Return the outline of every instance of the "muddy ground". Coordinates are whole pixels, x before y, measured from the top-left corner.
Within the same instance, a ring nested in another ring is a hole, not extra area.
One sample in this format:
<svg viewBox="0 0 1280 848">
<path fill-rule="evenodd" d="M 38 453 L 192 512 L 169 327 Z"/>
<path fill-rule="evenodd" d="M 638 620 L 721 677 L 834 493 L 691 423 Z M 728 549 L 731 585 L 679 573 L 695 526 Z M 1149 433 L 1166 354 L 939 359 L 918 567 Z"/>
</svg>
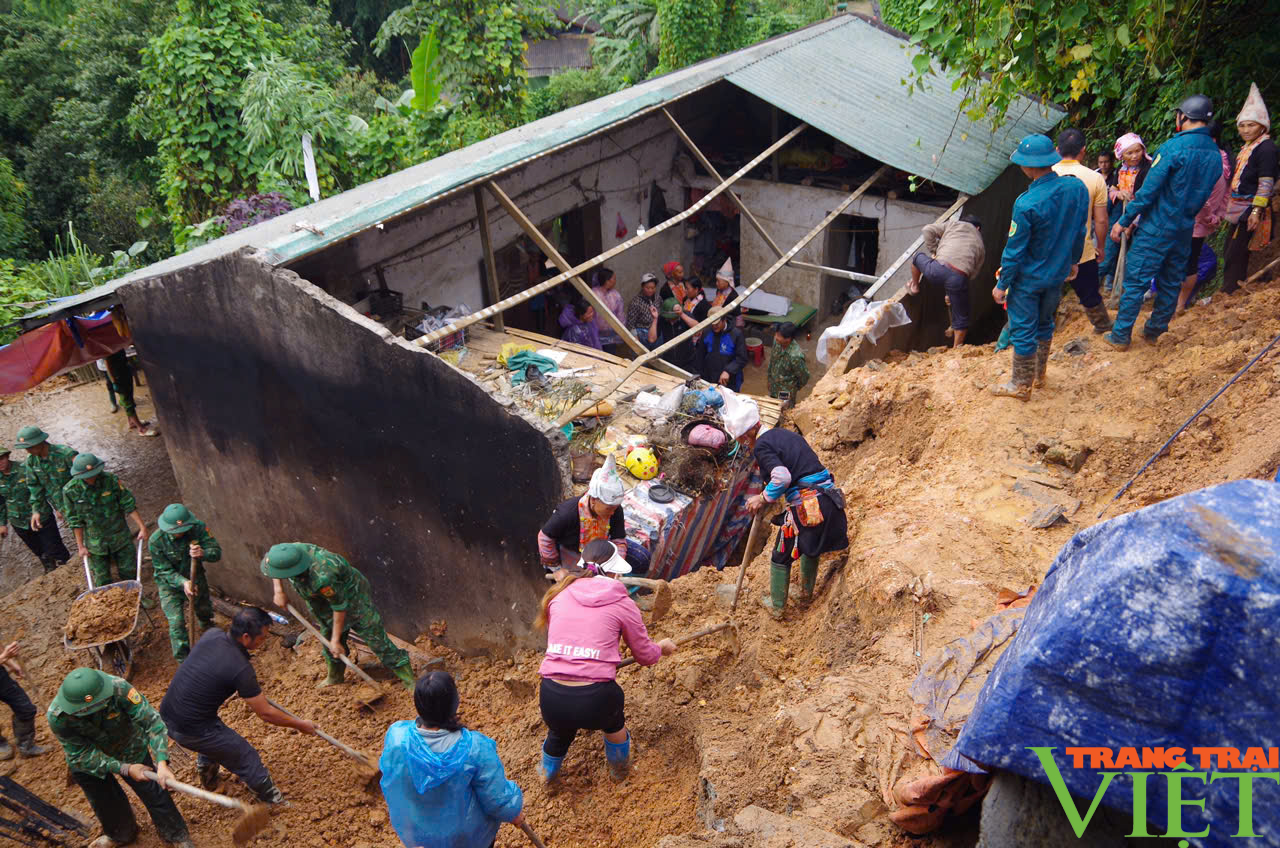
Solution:
<svg viewBox="0 0 1280 848">
<path fill-rule="evenodd" d="M 1023 591 L 1041 580 L 1058 549 L 1077 531 L 1092 524 L 1119 487 L 1204 400 L 1280 331 L 1280 286 L 1272 285 L 1193 309 L 1154 347 L 1137 340 L 1127 354 L 1110 351 L 1093 334 L 1072 295 L 1064 304 L 1047 386 L 1026 403 L 989 397 L 985 387 L 1008 376 L 1009 354 L 993 355 L 990 346 L 906 355 L 819 382 L 794 416 L 848 493 L 852 550 L 823 559 L 817 602 L 773 623 L 757 600 L 767 586 L 767 552 L 751 561 L 735 637 L 720 633 L 651 668 L 620 669 L 635 754 L 633 774 L 620 786 L 607 777 L 599 734 L 583 734 L 569 752 L 561 785 L 547 790 L 535 778 L 542 728 L 536 700 L 538 654 L 463 661 L 419 637 L 424 652 L 443 655 L 461 684 L 463 718 L 471 727 L 494 737 L 510 774 L 525 789 L 528 820 L 551 848 L 610 846 L 677 848 L 774 848 L 815 843 L 738 826 L 734 816 L 751 804 L 838 836 L 830 844 L 959 848 L 976 840 L 976 813 L 960 817 L 932 836 L 912 839 L 889 821 L 895 781 L 934 769 L 911 744 L 909 686 L 926 658 L 991 612 L 1000 589 Z M 291 803 L 256 844 L 368 848 L 397 845 L 379 796 L 360 787 L 355 768 L 324 743 L 264 725 L 239 704 L 224 707 L 226 720 L 254 741 Z M 1227 479 L 1272 475 L 1280 461 L 1280 362 L 1274 354 L 1258 364 L 1159 460 L 1106 517 Z M 161 440 L 125 435 L 120 417 L 108 415 L 100 386 L 33 394 L 2 409 L 10 430 L 37 420 L 60 440 L 101 453 L 136 491 L 148 521 L 175 495 Z M 83 578 L 72 568 L 43 577 L 13 539 L 0 549 L 0 582 L 19 587 L 0 600 L 0 639 L 22 639 L 30 692 L 43 709 L 64 673 L 85 657 L 63 651 L 59 632 Z M 254 662 L 271 697 L 376 757 L 387 724 L 413 716 L 409 695 L 393 685 L 375 713 L 359 707 L 351 685 L 316 692 L 323 668 L 314 644 L 293 651 L 274 638 Z M 650 628 L 655 637 L 677 636 L 730 617 L 721 587 L 738 577 L 733 567 L 676 580 L 673 612 Z M 163 619 L 156 609 L 141 622 L 135 683 L 157 702 L 173 671 Z M 56 751 L 41 759 L 3 764 L 21 782 L 67 809 L 88 814 L 82 795 L 66 787 L 63 759 Z M 180 798 L 199 846 L 228 847 L 234 814 Z M 1063 506 L 1064 520 L 1046 529 L 1032 529 L 1025 518 L 1049 501 Z M 504 826 L 497 843 L 505 848 L 526 844 L 520 832 Z M 178 776 L 194 781 L 193 762 L 176 753 Z M 246 799 L 244 788 L 228 780 L 226 791 Z M 160 845 L 146 827 L 140 846 Z M 1067 353 L 1064 345 L 1077 339 L 1083 352 Z M 43 717 L 38 738 L 52 745 Z M 366 654 L 365 666 L 385 680 Z"/>
</svg>

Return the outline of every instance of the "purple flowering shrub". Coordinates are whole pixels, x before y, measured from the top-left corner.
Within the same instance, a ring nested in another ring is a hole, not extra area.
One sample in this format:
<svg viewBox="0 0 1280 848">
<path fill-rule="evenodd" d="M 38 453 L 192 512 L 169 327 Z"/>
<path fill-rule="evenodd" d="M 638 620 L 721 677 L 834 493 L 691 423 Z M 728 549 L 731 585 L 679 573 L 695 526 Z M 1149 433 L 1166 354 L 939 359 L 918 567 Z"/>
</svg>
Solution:
<svg viewBox="0 0 1280 848">
<path fill-rule="evenodd" d="M 223 218 L 225 225 L 225 232 L 229 234 L 239 230 L 265 221 L 290 211 L 293 207 L 278 191 L 261 194 L 255 194 L 245 198 L 238 198 L 230 202 L 224 210 Z"/>
</svg>

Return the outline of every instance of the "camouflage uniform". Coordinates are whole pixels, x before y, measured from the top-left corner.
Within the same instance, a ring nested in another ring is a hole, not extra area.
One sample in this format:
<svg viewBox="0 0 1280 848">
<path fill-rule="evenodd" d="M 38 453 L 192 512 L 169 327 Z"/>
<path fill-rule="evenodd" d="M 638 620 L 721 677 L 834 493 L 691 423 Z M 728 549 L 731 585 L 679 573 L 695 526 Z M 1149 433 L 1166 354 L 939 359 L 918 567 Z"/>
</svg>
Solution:
<svg viewBox="0 0 1280 848">
<path fill-rule="evenodd" d="M 379 613 L 370 597 L 370 585 L 366 577 L 340 556 L 315 545 L 297 543 L 312 558 L 310 567 L 297 576 L 287 578 L 319 623 L 326 638 L 331 637 L 333 626 L 332 612 L 346 610 L 345 627 L 339 641 L 346 648 L 348 633 L 353 631 L 362 638 L 384 666 L 392 670 L 411 667 L 408 653 L 391 642 L 385 630 Z M 337 662 L 326 649 L 322 647 L 326 662 L 332 669 Z"/>
<path fill-rule="evenodd" d="M 159 528 L 150 536 L 148 546 L 152 560 L 153 575 L 160 598 L 161 607 L 169 623 L 169 636 L 174 657 L 180 660 L 186 657 L 190 650 L 185 612 L 188 599 L 182 588 L 184 581 L 190 579 L 190 559 L 188 551 L 191 544 L 197 544 L 205 551 L 202 561 L 197 564 L 195 584 L 195 613 L 202 627 L 207 630 L 212 625 L 214 612 L 205 571 L 204 564 L 219 561 L 222 555 L 219 543 L 208 531 L 204 522 L 192 522 L 191 529 L 181 535 L 173 535 Z"/>
<path fill-rule="evenodd" d="M 769 396 L 777 398 L 781 392 L 790 392 L 793 400 L 796 394 L 810 379 L 804 351 L 798 343 L 793 341 L 781 350 L 776 343 L 772 349 L 767 374 Z"/>
<path fill-rule="evenodd" d="M 35 531 L 30 529 L 31 504 L 30 499 L 30 486 L 31 474 L 24 462 L 16 461 L 11 458 L 9 472 L 0 472 L 0 513 L 35 556 L 39 557 L 47 573 L 69 559 L 70 555 L 60 537 L 52 510 L 47 501 L 42 502 L 38 511 L 42 526 L 41 530 Z"/>
<path fill-rule="evenodd" d="M 54 510 L 65 515 L 63 491 L 70 478 L 71 465 L 78 452 L 69 446 L 49 443 L 48 456 L 42 458 L 30 453 L 24 463 L 29 473 L 28 479 L 29 493 L 29 517 L 31 513 L 41 513 L 51 504 Z"/>
<path fill-rule="evenodd" d="M 138 507 L 131 491 L 123 486 L 114 474 L 104 471 L 89 480 L 70 480 L 62 491 L 65 508 L 64 515 L 69 527 L 85 529 L 85 546 L 89 552 L 89 561 L 95 587 L 113 582 L 111 564 L 115 563 L 119 579 L 134 579 L 136 567 L 134 556 L 134 534 L 130 531 L 125 518 Z"/>
<path fill-rule="evenodd" d="M 114 776 L 121 776 L 147 808 L 159 835 L 164 842 L 190 845 L 187 825 L 168 793 L 152 781 L 133 781 L 124 771 L 124 765 L 135 763 L 154 769 L 154 761 L 168 760 L 168 734 L 162 718 L 141 693 L 124 679 L 108 675 L 115 685 L 107 706 L 85 715 L 75 715 L 63 711 L 56 697 L 47 712 L 48 725 L 63 748 L 71 777 L 83 790 L 106 835 L 114 840 L 113 844 L 128 844 L 138 836 L 138 828 L 130 805 Z"/>
</svg>

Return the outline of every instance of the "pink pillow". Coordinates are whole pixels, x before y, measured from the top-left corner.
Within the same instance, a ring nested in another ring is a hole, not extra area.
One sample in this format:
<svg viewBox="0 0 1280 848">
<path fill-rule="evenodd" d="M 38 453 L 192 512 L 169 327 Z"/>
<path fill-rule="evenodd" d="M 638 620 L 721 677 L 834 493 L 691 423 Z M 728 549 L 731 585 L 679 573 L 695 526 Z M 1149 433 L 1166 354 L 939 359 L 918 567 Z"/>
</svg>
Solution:
<svg viewBox="0 0 1280 848">
<path fill-rule="evenodd" d="M 726 437 L 723 431 L 715 427 L 704 424 L 699 424 L 693 428 L 688 437 L 688 443 L 692 446 L 704 447 L 713 450 L 719 450 L 725 443 Z"/>
</svg>

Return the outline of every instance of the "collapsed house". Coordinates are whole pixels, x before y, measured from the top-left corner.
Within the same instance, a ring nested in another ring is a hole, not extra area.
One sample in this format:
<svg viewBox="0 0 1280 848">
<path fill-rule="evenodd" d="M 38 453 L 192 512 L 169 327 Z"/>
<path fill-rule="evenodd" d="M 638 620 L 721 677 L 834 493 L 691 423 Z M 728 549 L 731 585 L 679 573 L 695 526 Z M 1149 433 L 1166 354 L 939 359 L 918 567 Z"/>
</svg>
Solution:
<svg viewBox="0 0 1280 848">
<path fill-rule="evenodd" d="M 872 20 L 847 14 L 587 103 L 217 240 L 46 308 L 23 319 L 29 328 L 120 304 L 145 367 L 183 498 L 217 531 L 226 552 L 219 588 L 238 597 L 265 602 L 271 594 L 256 565 L 271 543 L 303 539 L 341 552 L 369 576 L 390 630 L 408 638 L 430 627 L 459 650 L 475 651 L 524 641 L 543 586 L 534 539 L 543 520 L 572 490 L 573 461 L 608 440 L 609 422 L 577 453 L 570 425 L 602 401 L 624 406 L 651 385 L 658 394 L 688 377 L 622 330 L 635 359 L 625 360 L 556 340 L 554 297 L 573 288 L 590 299 L 590 272 L 608 262 L 626 301 L 643 275 L 674 259 L 707 281 L 726 257 L 738 274 L 738 301 L 766 305 L 746 317 L 763 330 L 782 319 L 812 327 L 854 295 L 880 301 L 899 297 L 922 225 L 970 211 L 983 217 L 989 266 L 974 282 L 975 292 L 989 288 L 1013 199 L 1026 182 L 1006 158 L 1024 134 L 1050 130 L 1062 113 L 1027 100 L 1017 104 L 1000 130 L 966 119 L 946 79 L 908 90 L 912 51 L 903 36 Z M 751 475 L 740 460 L 725 463 L 713 487 L 655 515 L 643 499 L 628 507 L 636 540 L 657 542 L 655 573 L 670 578 L 706 562 L 720 566 L 743 523 L 735 511 Z M 508 343 L 567 358 L 565 371 L 591 372 L 574 391 L 533 401 L 498 362 Z M 904 302 L 912 321 L 877 340 L 880 346 L 924 347 L 938 342 L 948 322 L 940 291 Z M 840 361 L 847 368 L 868 345 L 855 335 Z M 766 423 L 778 420 L 779 404 L 760 398 Z"/>
</svg>

